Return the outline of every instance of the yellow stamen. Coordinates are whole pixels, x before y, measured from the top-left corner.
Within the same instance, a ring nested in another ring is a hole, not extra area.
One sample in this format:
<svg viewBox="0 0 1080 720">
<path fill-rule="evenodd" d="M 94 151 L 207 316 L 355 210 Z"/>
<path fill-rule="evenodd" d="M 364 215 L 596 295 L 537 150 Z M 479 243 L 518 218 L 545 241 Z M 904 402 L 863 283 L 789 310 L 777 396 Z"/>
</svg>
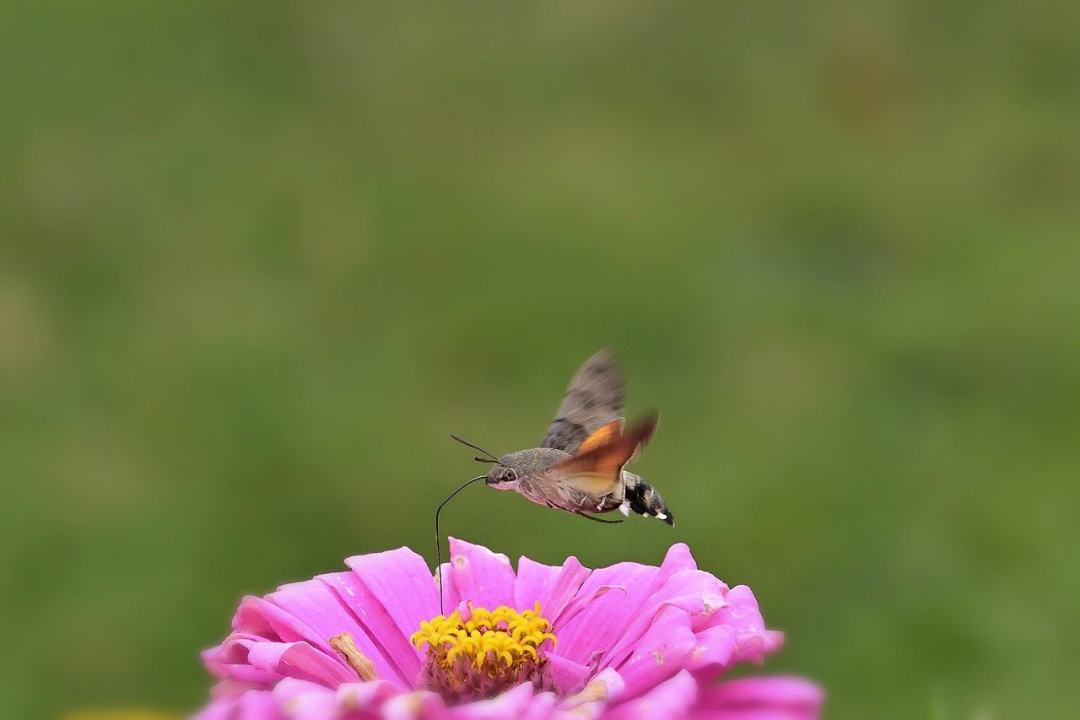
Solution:
<svg viewBox="0 0 1080 720">
<path fill-rule="evenodd" d="M 427 661 L 425 671 L 426 685 L 449 699 L 463 700 L 489 694 L 524 681 L 531 681 L 539 687 L 546 686 L 545 660 L 541 646 L 550 640 L 554 645 L 556 638 L 547 619 L 542 616 L 540 604 L 536 603 L 533 610 L 518 611 L 504 605 L 491 610 L 470 606 L 467 619 L 458 611 L 422 622 L 418 631 L 411 636 L 411 642 L 420 650 L 426 649 Z"/>
<path fill-rule="evenodd" d="M 471 608 L 470 618 L 464 621 L 459 611 L 455 611 L 448 617 L 440 615 L 429 621 L 422 622 L 419 630 L 411 636 L 411 641 L 419 650 L 428 646 L 440 661 L 440 665 L 448 669 L 459 655 L 467 656 L 479 670 L 486 661 L 502 659 L 508 668 L 525 657 L 536 659 L 539 646 L 547 640 L 556 641 L 555 635 L 550 630 L 550 623 L 540 615 L 540 607 L 538 602 L 534 611 L 519 612 L 503 605 L 491 611 L 481 607 Z"/>
</svg>

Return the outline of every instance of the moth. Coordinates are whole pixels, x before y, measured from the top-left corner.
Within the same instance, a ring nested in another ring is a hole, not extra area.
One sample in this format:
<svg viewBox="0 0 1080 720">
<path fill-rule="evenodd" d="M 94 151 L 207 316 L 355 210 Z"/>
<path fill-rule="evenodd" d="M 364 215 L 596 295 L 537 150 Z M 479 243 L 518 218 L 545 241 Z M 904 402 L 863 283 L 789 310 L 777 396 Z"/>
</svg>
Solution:
<svg viewBox="0 0 1080 720">
<path fill-rule="evenodd" d="M 658 416 L 654 411 L 629 427 L 622 416 L 624 404 L 624 379 L 611 351 L 602 349 L 587 360 L 573 377 L 553 420 L 538 447 L 513 452 L 497 457 L 457 436 L 453 438 L 487 455 L 475 460 L 493 464 L 487 475 L 472 480 L 484 479 L 487 486 L 497 490 L 515 492 L 538 504 L 575 514 L 602 523 L 623 522 L 595 517 L 616 510 L 627 516 L 633 513 L 656 518 L 674 527 L 674 518 L 659 492 L 641 476 L 624 469 L 635 455 L 654 435 Z"/>
</svg>

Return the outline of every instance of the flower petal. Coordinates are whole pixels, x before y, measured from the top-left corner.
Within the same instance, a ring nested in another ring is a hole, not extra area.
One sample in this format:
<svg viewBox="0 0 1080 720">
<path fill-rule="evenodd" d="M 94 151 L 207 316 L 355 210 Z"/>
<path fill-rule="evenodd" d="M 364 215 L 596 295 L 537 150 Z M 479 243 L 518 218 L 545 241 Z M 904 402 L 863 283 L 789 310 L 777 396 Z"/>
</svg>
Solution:
<svg viewBox="0 0 1080 720">
<path fill-rule="evenodd" d="M 290 602 L 285 602 L 286 608 L 270 600 L 275 597 L 307 594 L 314 581 L 284 587 L 266 598 L 245 597 L 233 621 L 234 633 L 219 646 L 203 654 L 209 669 L 219 677 L 229 677 L 250 682 L 272 682 L 280 678 L 267 673 L 319 681 L 331 686 L 341 682 L 355 679 L 355 674 L 342 659 L 330 649 L 323 634 L 289 610 Z M 244 670 L 243 665 L 252 665 L 252 670 Z"/>
<path fill-rule="evenodd" d="M 408 637 L 419 628 L 420 622 L 432 618 L 438 611 L 438 595 L 431 571 L 422 557 L 408 548 L 404 547 L 397 550 L 351 557 L 346 562 L 372 594 L 385 608 L 403 635 Z"/>
<path fill-rule="evenodd" d="M 822 690 L 814 684 L 801 678 L 782 676 L 747 678 L 731 681 L 703 690 L 697 707 L 690 717 L 694 720 L 815 720 L 819 717 L 824 698 Z"/>
<path fill-rule="evenodd" d="M 698 570 L 686 569 L 671 574 L 661 586 L 646 601 L 605 659 L 607 663 L 617 666 L 631 653 L 641 637 L 655 621 L 656 617 L 667 607 L 674 608 L 691 620 L 691 628 L 706 627 L 709 613 L 715 605 L 724 605 L 723 593 L 728 589 L 720 581 L 710 574 Z"/>
<path fill-rule="evenodd" d="M 492 699 L 479 701 L 456 707 L 451 710 L 450 716 L 456 720 L 519 720 L 526 718 L 533 720 L 547 720 L 555 703 L 554 695 L 547 693 L 536 694 L 531 684 L 525 683 L 509 690 Z"/>
<path fill-rule="evenodd" d="M 517 608 L 530 608 L 536 601 L 540 602 L 544 616 L 553 621 L 560 615 L 567 605 L 575 596 L 592 571 L 582 566 L 576 557 L 569 557 L 561 567 L 544 565 L 522 556 L 519 560 L 515 589 L 515 603 Z"/>
<path fill-rule="evenodd" d="M 255 667 L 272 668 L 283 676 L 309 680 L 328 687 L 335 687 L 341 683 L 356 680 L 355 673 L 306 642 L 288 643 L 279 643 L 259 642 L 249 646 L 248 661 Z"/>
<path fill-rule="evenodd" d="M 663 682 L 644 695 L 615 707 L 604 719 L 617 720 L 684 720 L 697 700 L 698 685 L 689 672 L 684 670 Z"/>
<path fill-rule="evenodd" d="M 338 688 L 336 695 L 338 706 L 347 711 L 362 709 L 363 710 L 374 710 L 378 708 L 388 699 L 400 693 L 400 687 L 393 683 L 379 680 L 365 682 L 344 684 Z"/>
<path fill-rule="evenodd" d="M 294 616 L 263 598 L 246 595 L 242 600 L 232 622 L 234 632 L 256 635 L 270 640 L 286 642 L 314 639 L 314 633 Z"/>
<path fill-rule="evenodd" d="M 513 606 L 514 602 L 515 573 L 507 556 L 495 553 L 484 547 L 450 537 L 449 541 L 451 555 L 449 581 L 446 590 L 446 606 L 453 606 L 462 601 L 468 601 L 475 605 L 493 609 L 502 605 Z"/>
<path fill-rule="evenodd" d="M 677 544 L 670 548 L 661 567 L 641 565 L 636 563 L 625 563 L 594 570 L 583 584 L 577 596 L 555 623 L 555 631 L 559 638 L 558 654 L 583 664 L 590 664 L 600 659 L 602 668 L 608 664 L 607 654 L 623 636 L 656 591 L 675 573 L 681 570 L 695 570 L 696 566 L 685 544 Z"/>
<path fill-rule="evenodd" d="M 343 684 L 334 691 L 320 686 L 292 679 L 287 679 L 278 684 L 273 691 L 274 702 L 288 715 L 289 720 L 324 720 L 354 718 L 376 718 L 382 704 L 388 699 L 400 693 L 399 686 L 379 680 Z"/>
<path fill-rule="evenodd" d="M 699 679 L 708 682 L 712 680 L 734 663 L 737 650 L 737 642 L 735 630 L 727 626 L 719 625 L 704 630 L 695 634 L 695 644 L 690 653 L 687 666 Z"/>
<path fill-rule="evenodd" d="M 656 573 L 656 568 L 630 563 L 620 563 L 614 566 L 596 569 L 582 585 L 577 596 L 553 622 L 555 633 L 560 641 L 553 652 L 582 664 L 595 665 L 619 638 L 632 619 L 640 600 L 635 604 L 631 598 L 631 590 L 646 588 Z"/>
<path fill-rule="evenodd" d="M 582 688 L 585 682 L 592 673 L 593 668 L 573 661 L 553 653 L 548 653 L 547 664 L 551 679 L 561 694 L 566 695 L 576 692 Z"/>
<path fill-rule="evenodd" d="M 400 681 L 405 687 L 412 687 L 420 670 L 419 654 L 400 629 L 389 612 L 354 572 L 347 572 L 321 576 L 320 580 L 333 590 L 340 603 L 353 613 L 376 649 L 377 655 L 386 659 L 387 673 L 383 674 L 383 666 L 376 664 L 377 675 L 381 678 Z M 367 655 L 367 649 L 358 642 L 358 647 Z M 374 663 L 376 658 L 368 656 Z"/>
<path fill-rule="evenodd" d="M 284 720 L 284 716 L 275 702 L 270 691 L 251 689 L 236 697 L 224 698 L 213 701 L 210 705 L 198 713 L 192 716 L 192 720 Z"/>
<path fill-rule="evenodd" d="M 732 628 L 736 632 L 737 648 L 735 662 L 760 662 L 766 655 L 779 649 L 783 643 L 783 634 L 775 631 L 768 631 L 765 627 L 758 604 L 750 588 L 744 585 L 733 587 L 725 595 L 725 604 L 709 617 L 707 624 L 710 627 L 722 624 Z"/>
<path fill-rule="evenodd" d="M 288 720 L 330 720 L 341 716 L 336 692 L 325 687 L 287 678 L 277 685 L 272 692 L 274 703 L 278 708 L 287 709 Z"/>
<path fill-rule="evenodd" d="M 633 697 L 648 691 L 682 670 L 686 665 L 697 642 L 691 629 L 688 616 L 677 608 L 668 606 L 662 611 L 646 633 L 638 641 L 631 656 L 617 668 L 627 687 L 625 697 Z"/>
<path fill-rule="evenodd" d="M 450 717 L 442 698 L 434 693 L 423 691 L 415 691 L 391 698 L 383 704 L 380 713 L 381 720 L 445 720 Z"/>
<path fill-rule="evenodd" d="M 248 656 L 251 645 L 258 642 L 270 642 L 256 636 L 237 633 L 233 633 L 220 644 L 203 652 L 202 657 L 207 670 L 216 678 L 232 680 L 257 685 L 268 685 L 279 680 L 284 676 L 275 668 L 257 667 L 249 663 Z"/>
<path fill-rule="evenodd" d="M 360 650 L 375 666 L 379 678 L 399 680 L 408 683 L 413 677 L 399 678 L 395 670 L 396 665 L 376 636 L 377 629 L 364 624 L 357 612 L 341 601 L 332 581 L 335 576 L 347 576 L 351 573 L 336 573 L 317 577 L 309 581 L 286 585 L 267 596 L 268 600 L 301 622 L 306 629 L 307 640 L 348 669 L 348 677 L 341 682 L 356 681 L 358 676 L 329 644 L 330 638 L 344 632 L 348 632 Z"/>
<path fill-rule="evenodd" d="M 558 702 L 558 698 L 552 692 L 537 694 L 530 705 L 520 717 L 520 720 L 546 720 L 553 716 L 555 707 Z"/>
<path fill-rule="evenodd" d="M 602 716 L 608 705 L 622 696 L 625 686 L 623 679 L 614 669 L 608 668 L 601 671 L 579 692 L 565 698 L 559 705 L 553 717 L 557 720 L 590 720 Z"/>
</svg>

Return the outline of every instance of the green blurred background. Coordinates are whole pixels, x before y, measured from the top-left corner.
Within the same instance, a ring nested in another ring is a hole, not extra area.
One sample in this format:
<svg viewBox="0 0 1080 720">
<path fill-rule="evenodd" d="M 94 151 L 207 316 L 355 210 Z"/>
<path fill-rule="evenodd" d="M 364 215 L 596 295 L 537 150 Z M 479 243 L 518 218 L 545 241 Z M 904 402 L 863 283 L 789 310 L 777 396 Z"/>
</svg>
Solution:
<svg viewBox="0 0 1080 720">
<path fill-rule="evenodd" d="M 45 718 L 71 707 L 195 707 L 209 686 L 196 653 L 223 637 L 239 596 L 341 567 L 344 556 L 408 544 L 431 557 L 434 504 L 477 468 L 447 434 L 456 431 L 500 453 L 538 441 L 575 366 L 603 344 L 615 348 L 629 375 L 630 413 L 661 407 L 662 430 L 636 468 L 659 485 L 679 519 L 677 530 L 646 520 L 605 528 L 475 487 L 448 510 L 448 533 L 552 563 L 571 553 L 594 566 L 628 558 L 656 563 L 673 540 L 689 541 L 704 568 L 754 588 L 771 625 L 789 632 L 789 645 L 766 668 L 808 674 L 829 688 L 831 718 L 1077 717 L 1080 423 L 1080 12 L 1076 3 L 431 3 L 5 2 L 0 15 L 0 627 L 7 662 L 0 676 L 0 716 Z"/>
</svg>

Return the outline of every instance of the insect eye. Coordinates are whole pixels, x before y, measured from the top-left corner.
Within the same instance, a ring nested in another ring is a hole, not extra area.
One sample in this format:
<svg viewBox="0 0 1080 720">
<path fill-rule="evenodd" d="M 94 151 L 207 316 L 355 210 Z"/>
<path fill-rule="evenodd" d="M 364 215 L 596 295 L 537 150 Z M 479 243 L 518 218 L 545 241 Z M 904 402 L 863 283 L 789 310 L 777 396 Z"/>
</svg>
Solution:
<svg viewBox="0 0 1080 720">
<path fill-rule="evenodd" d="M 512 469 L 508 468 L 504 474 L 504 480 L 508 482 L 512 482 L 516 480 L 516 472 Z"/>
</svg>

